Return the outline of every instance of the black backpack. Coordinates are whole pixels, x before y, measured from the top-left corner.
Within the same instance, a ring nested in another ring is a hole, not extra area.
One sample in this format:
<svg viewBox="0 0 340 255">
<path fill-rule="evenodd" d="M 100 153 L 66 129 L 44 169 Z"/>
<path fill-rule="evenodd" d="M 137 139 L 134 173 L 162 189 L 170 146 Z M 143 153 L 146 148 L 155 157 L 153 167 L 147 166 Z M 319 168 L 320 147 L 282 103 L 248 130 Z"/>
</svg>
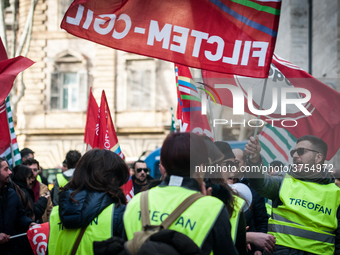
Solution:
<svg viewBox="0 0 340 255">
<path fill-rule="evenodd" d="M 144 255 L 151 254 L 155 255 L 159 254 L 166 255 L 186 254 L 189 255 L 198 255 L 203 254 L 200 248 L 187 236 L 179 232 L 173 230 L 169 230 L 168 227 L 190 206 L 199 198 L 203 197 L 203 195 L 199 193 L 195 193 L 184 200 L 160 225 L 151 225 L 150 221 L 148 201 L 148 191 L 146 191 L 141 193 L 141 210 L 142 230 L 134 233 L 134 238 L 126 242 L 121 238 L 113 237 L 104 241 L 98 242 L 95 241 L 93 245 L 95 255 L 113 254 L 124 255 Z"/>
</svg>

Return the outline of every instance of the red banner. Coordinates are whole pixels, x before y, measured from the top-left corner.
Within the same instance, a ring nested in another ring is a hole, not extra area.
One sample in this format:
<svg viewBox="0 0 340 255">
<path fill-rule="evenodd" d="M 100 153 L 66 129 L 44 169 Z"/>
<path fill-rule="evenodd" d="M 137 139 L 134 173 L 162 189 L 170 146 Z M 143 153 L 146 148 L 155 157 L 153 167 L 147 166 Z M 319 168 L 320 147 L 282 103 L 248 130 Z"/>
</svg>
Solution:
<svg viewBox="0 0 340 255">
<path fill-rule="evenodd" d="M 333 157 L 339 148 L 340 144 L 333 141 L 340 141 L 340 93 L 323 83 L 313 77 L 299 67 L 287 61 L 280 58 L 274 54 L 265 92 L 263 108 L 259 112 L 259 108 L 265 81 L 262 79 L 258 79 L 229 75 L 202 70 L 202 76 L 205 83 L 215 88 L 222 100 L 222 104 L 233 108 L 233 115 L 242 115 L 246 112 L 255 115 L 261 115 L 261 119 L 276 127 L 284 128 L 297 138 L 306 135 L 314 135 L 324 140 L 328 145 L 328 151 L 326 159 L 329 160 Z M 230 120 L 221 120 L 217 123 L 231 125 Z M 249 125 L 253 126 L 256 125 L 256 121 L 252 119 Z M 240 121 L 235 125 L 241 125 Z"/>
<path fill-rule="evenodd" d="M 49 223 L 48 222 L 41 224 L 37 224 L 30 228 L 27 232 L 27 237 L 30 243 L 32 249 L 35 255 L 42 255 L 46 254 L 46 250 L 48 241 L 49 233 Z"/>
<path fill-rule="evenodd" d="M 111 116 L 104 89 L 102 94 L 100 110 L 99 119 L 98 124 L 99 122 L 98 135 L 99 135 L 98 140 L 99 143 L 98 148 L 105 149 L 113 151 L 117 154 L 123 159 L 125 159 L 125 157 L 121 150 L 115 130 L 115 128 Z M 130 175 L 129 181 L 121 187 L 125 195 L 128 203 L 134 195 L 133 185 L 132 180 Z"/>
<path fill-rule="evenodd" d="M 130 175 L 128 182 L 121 187 L 123 189 L 124 193 L 126 196 L 127 202 L 128 202 L 134 197 L 134 193 L 133 182 L 131 177 Z"/>
<path fill-rule="evenodd" d="M 191 132 L 196 133 L 207 136 L 213 140 L 210 126 L 206 116 L 201 114 L 202 107 L 200 95 L 196 86 L 197 84 L 192 80 L 192 76 L 190 71 L 188 67 L 176 64 L 175 67 L 176 76 L 178 101 L 177 112 L 177 118 L 180 123 L 180 132 Z"/>
<path fill-rule="evenodd" d="M 265 1 L 217 0 L 115 0 L 108 1 L 99 0 L 75 0 L 67 11 L 61 24 L 61 28 L 76 36 L 116 49 L 148 56 L 202 69 L 254 77 L 267 77 L 270 64 L 276 41 L 281 4 L 281 0 Z"/>
<path fill-rule="evenodd" d="M 88 144 L 93 148 L 98 147 L 98 136 L 96 128 L 99 127 L 98 120 L 99 108 L 97 103 L 92 93 L 92 88 L 91 86 L 90 90 L 88 102 L 86 123 L 84 137 L 84 142 Z"/>
<path fill-rule="evenodd" d="M 5 100 L 13 86 L 13 83 L 17 75 L 21 72 L 29 67 L 35 63 L 31 60 L 27 58 L 20 56 L 11 59 L 7 59 L 7 54 L 0 38 L 0 93 L 0 103 L 1 103 Z"/>
<path fill-rule="evenodd" d="M 111 116 L 104 89 L 102 93 L 102 94 L 99 118 L 99 145 L 98 147 L 102 149 L 112 150 L 113 151 L 117 154 L 123 159 L 125 159 L 125 157 L 121 151 L 117 136 L 115 130 L 115 129 Z"/>
</svg>

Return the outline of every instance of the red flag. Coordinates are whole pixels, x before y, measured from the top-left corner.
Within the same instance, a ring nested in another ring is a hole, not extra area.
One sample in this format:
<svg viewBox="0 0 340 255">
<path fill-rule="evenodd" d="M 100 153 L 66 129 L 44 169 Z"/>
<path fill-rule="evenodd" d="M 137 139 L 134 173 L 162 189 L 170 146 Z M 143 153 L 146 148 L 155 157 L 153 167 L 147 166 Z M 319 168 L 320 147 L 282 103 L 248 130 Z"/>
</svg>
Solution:
<svg viewBox="0 0 340 255">
<path fill-rule="evenodd" d="M 92 86 L 90 89 L 88 104 L 87 111 L 87 116 L 85 129 L 84 138 L 84 142 L 88 144 L 93 148 L 97 147 L 98 145 L 98 134 L 97 134 L 99 126 L 98 120 L 99 108 L 97 103 L 92 93 Z"/>
<path fill-rule="evenodd" d="M 11 140 L 9 128 L 8 123 L 8 121 L 6 109 L 6 104 L 4 100 L 0 105 L 0 147 L 0 155 L 2 155 L 10 146 Z"/>
<path fill-rule="evenodd" d="M 110 111 L 105 94 L 105 91 L 103 90 L 102 94 L 99 118 L 99 145 L 98 147 L 102 149 L 112 150 L 113 151 L 124 159 L 125 159 L 125 157 L 121 151 L 120 147 L 111 116 Z"/>
<path fill-rule="evenodd" d="M 276 41 L 281 4 L 281 0 L 265 1 L 217 0 L 161 0 L 113 0 L 109 1 L 99 0 L 75 0 L 66 13 L 60 27 L 77 36 L 116 49 L 162 59 L 172 62 L 203 69 L 256 77 L 267 77 L 270 64 Z"/>
<path fill-rule="evenodd" d="M 117 154 L 123 159 L 125 159 L 125 157 L 121 150 L 115 130 L 111 116 L 104 89 L 102 94 L 100 110 L 99 127 L 99 148 L 113 151 Z M 122 186 L 125 196 L 129 202 L 134 195 L 133 185 L 132 180 L 130 175 L 129 181 Z"/>
<path fill-rule="evenodd" d="M 339 148 L 340 144 L 333 141 L 340 141 L 340 93 L 319 81 L 297 66 L 280 58 L 274 54 L 266 89 L 264 100 L 263 110 L 268 110 L 269 114 L 262 115 L 261 119 L 276 127 L 284 128 L 294 136 L 298 138 L 304 135 L 314 135 L 325 141 L 328 145 L 328 151 L 326 159 L 329 160 L 333 157 Z M 259 110 L 260 101 L 265 80 L 228 75 L 202 70 L 202 76 L 205 83 L 213 86 L 221 97 L 223 105 L 233 107 L 233 111 L 239 111 L 238 114 L 242 114 L 242 108 L 246 112 L 256 115 L 253 110 Z M 301 108 L 293 104 L 282 104 L 286 97 L 290 100 L 305 100 Z M 234 97 L 228 88 L 216 88 L 226 85 L 232 87 L 237 86 L 242 96 L 242 100 L 237 96 L 238 90 L 233 92 Z M 287 93 L 283 91 L 291 91 L 297 89 L 296 93 Z M 311 115 L 306 114 L 302 109 L 307 110 Z M 312 97 L 308 100 L 308 91 Z M 250 110 L 248 106 L 253 106 L 254 109 Z M 303 93 L 301 89 L 308 90 Z M 276 101 L 276 107 L 272 108 Z M 248 100 L 251 95 L 252 101 Z M 252 94 L 248 94 L 251 90 Z M 254 126 L 255 120 L 252 124 Z"/>
<path fill-rule="evenodd" d="M 31 60 L 27 58 L 20 56 L 11 59 L 7 59 L 7 56 L 6 51 L 0 38 L 0 102 L 3 102 L 5 100 L 13 86 L 13 83 L 17 75 L 21 72 L 29 67 L 35 63 Z"/>
<path fill-rule="evenodd" d="M 35 255 L 41 255 L 46 254 L 46 250 L 48 241 L 49 233 L 49 223 L 48 222 L 41 224 L 37 224 L 30 228 L 27 232 L 27 237 L 31 246 L 32 249 Z"/>
<path fill-rule="evenodd" d="M 131 177 L 130 175 L 128 182 L 121 187 L 123 189 L 124 193 L 126 196 L 127 202 L 129 202 L 132 198 L 134 195 L 133 182 Z"/>
<path fill-rule="evenodd" d="M 200 134 L 204 134 L 213 140 L 213 138 L 208 120 L 207 119 L 206 115 L 202 115 L 201 110 L 202 106 L 200 96 L 197 88 L 194 81 L 192 79 L 191 73 L 188 67 L 176 64 L 175 68 L 177 83 L 178 106 L 177 111 L 177 119 L 179 120 L 181 132 L 192 132 Z"/>
</svg>

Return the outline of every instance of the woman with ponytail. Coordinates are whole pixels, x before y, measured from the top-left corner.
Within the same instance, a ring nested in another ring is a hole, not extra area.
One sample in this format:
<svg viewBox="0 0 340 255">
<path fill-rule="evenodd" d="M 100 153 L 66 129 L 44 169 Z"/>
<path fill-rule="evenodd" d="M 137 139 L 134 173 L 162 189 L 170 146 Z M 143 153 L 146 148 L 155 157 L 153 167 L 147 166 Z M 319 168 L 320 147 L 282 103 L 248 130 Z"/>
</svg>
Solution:
<svg viewBox="0 0 340 255">
<path fill-rule="evenodd" d="M 128 181 L 129 175 L 129 169 L 125 162 L 116 154 L 107 150 L 93 149 L 84 154 L 77 164 L 72 178 L 69 183 L 62 188 L 59 197 L 59 205 L 53 208 L 50 218 L 50 232 L 48 246 L 48 254 L 70 254 L 73 249 L 77 248 L 77 254 L 93 254 L 93 242 L 105 240 L 113 236 L 121 237 L 123 229 L 123 214 L 125 210 L 126 199 L 124 193 L 120 187 Z M 79 246 L 74 248 L 77 239 L 80 239 Z"/>
</svg>

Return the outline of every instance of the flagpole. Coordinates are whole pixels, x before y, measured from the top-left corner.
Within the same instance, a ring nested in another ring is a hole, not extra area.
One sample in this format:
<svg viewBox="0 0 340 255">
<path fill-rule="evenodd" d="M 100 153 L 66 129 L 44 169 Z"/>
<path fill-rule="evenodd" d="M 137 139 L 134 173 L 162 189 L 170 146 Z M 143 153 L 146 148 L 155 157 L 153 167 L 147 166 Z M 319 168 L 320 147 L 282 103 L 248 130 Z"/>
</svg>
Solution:
<svg viewBox="0 0 340 255">
<path fill-rule="evenodd" d="M 15 167 L 14 151 L 13 150 L 12 140 L 10 128 L 9 123 L 9 118 L 7 108 L 7 103 L 5 98 L 5 104 L 6 114 L 8 127 L 10 140 L 10 146 L 12 161 L 12 166 Z M 7 96 L 8 100 L 9 102 L 9 96 Z M 13 116 L 12 117 L 13 119 Z M 14 122 L 13 123 L 14 125 Z"/>
<path fill-rule="evenodd" d="M 264 98 L 266 89 L 267 83 L 268 78 L 265 79 L 265 80 L 263 89 L 261 97 L 260 105 L 259 110 L 261 111 L 263 107 Z M 258 131 L 258 123 L 261 116 L 262 115 L 258 115 L 255 129 L 254 133 L 254 137 L 256 140 L 256 136 Z"/>
<path fill-rule="evenodd" d="M 85 142 L 84 141 L 83 146 L 82 154 L 83 156 L 85 152 L 85 148 L 86 150 L 87 148 L 84 147 L 86 146 L 87 147 Z"/>
<path fill-rule="evenodd" d="M 213 129 L 214 141 L 218 141 L 216 139 L 216 134 L 214 124 L 213 112 L 212 112 L 210 96 L 208 96 L 208 100 L 210 115 Z"/>
</svg>

